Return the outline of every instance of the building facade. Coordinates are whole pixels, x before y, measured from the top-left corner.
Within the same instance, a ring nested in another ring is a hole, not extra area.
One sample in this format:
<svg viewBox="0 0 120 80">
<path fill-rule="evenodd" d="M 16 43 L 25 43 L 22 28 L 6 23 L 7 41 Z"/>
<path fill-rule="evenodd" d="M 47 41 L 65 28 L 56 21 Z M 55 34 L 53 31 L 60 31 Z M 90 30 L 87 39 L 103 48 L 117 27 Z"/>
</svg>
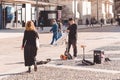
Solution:
<svg viewBox="0 0 120 80">
<path fill-rule="evenodd" d="M 0 0 L 1 1 L 0 6 L 0 29 L 8 28 L 13 27 L 24 27 L 26 22 L 30 20 L 34 21 L 37 26 L 40 11 L 53 10 L 55 10 L 56 4 L 49 3 L 49 0 L 40 0 L 42 1 L 38 0 L 39 1 L 35 0 Z"/>
<path fill-rule="evenodd" d="M 115 18 L 119 17 L 120 15 L 120 0 L 114 0 L 114 8 Z"/>
<path fill-rule="evenodd" d="M 113 0 L 48 0 L 50 1 L 59 4 L 57 5 L 62 5 L 62 19 L 65 20 L 71 17 L 76 18 L 74 19 L 82 20 L 82 23 L 85 24 L 85 22 L 86 18 L 90 19 L 93 18 L 97 20 L 98 22 L 100 19 L 104 19 L 105 20 L 105 24 L 107 20 L 112 18 L 114 17 L 113 10 Z"/>
<path fill-rule="evenodd" d="M 106 24 L 107 20 L 113 18 L 113 0 L 0 0 L 1 1 L 0 8 L 0 28 L 5 28 L 11 26 L 20 26 L 22 23 L 22 26 L 24 21 L 24 23 L 27 22 L 29 20 L 37 21 L 39 17 L 39 12 L 44 11 L 58 11 L 57 17 L 58 19 L 67 20 L 72 17 L 73 18 L 80 24 L 85 24 L 86 19 L 88 18 L 90 21 L 92 17 L 93 18 L 97 21 L 101 20 L 99 19 L 104 19 L 104 20 Z M 120 5 L 119 7 L 120 1 L 118 0 L 114 0 L 118 2 L 116 3 L 115 4 L 115 9 L 118 10 L 114 12 L 117 14 L 117 16 L 120 11 Z M 59 10 L 58 10 L 58 6 L 60 6 L 63 8 Z M 51 14 L 50 15 L 50 19 L 52 15 L 54 17 L 57 15 Z M 6 12 L 7 8 L 9 13 L 8 16 Z M 7 18 L 11 19 L 11 21 L 8 21 L 7 23 Z M 9 12 L 10 9 L 11 12 Z"/>
</svg>

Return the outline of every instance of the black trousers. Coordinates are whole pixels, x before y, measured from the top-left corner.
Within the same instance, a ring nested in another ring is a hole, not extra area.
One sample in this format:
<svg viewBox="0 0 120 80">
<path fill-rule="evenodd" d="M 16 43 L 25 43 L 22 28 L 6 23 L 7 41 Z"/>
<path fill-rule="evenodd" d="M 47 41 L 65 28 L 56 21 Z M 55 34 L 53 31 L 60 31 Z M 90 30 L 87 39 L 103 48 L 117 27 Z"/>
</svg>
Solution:
<svg viewBox="0 0 120 80">
<path fill-rule="evenodd" d="M 75 39 L 69 39 L 68 42 L 68 53 L 70 50 L 72 44 L 73 50 L 73 54 L 74 52 L 73 56 L 76 57 L 77 57 L 77 47 L 76 43 L 77 45 L 77 40 Z"/>
</svg>

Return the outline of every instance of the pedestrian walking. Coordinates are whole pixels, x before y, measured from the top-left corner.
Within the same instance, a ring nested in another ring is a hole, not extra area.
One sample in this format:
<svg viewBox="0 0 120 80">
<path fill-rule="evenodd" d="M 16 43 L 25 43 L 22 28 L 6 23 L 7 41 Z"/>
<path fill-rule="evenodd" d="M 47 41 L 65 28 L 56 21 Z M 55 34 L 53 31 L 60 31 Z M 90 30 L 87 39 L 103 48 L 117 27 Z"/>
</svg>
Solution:
<svg viewBox="0 0 120 80">
<path fill-rule="evenodd" d="M 31 21 L 28 21 L 26 24 L 26 28 L 24 32 L 24 35 L 22 45 L 22 50 L 24 47 L 24 54 L 25 66 L 28 66 L 28 71 L 30 74 L 31 70 L 31 66 L 34 65 L 34 71 L 37 71 L 36 57 L 37 53 L 37 49 L 36 44 L 37 46 L 36 41 L 37 37 L 39 40 L 39 37 L 34 25 L 35 24 Z"/>
<path fill-rule="evenodd" d="M 88 26 L 89 25 L 89 21 L 87 17 L 86 19 L 86 25 Z"/>
<path fill-rule="evenodd" d="M 111 25 L 113 25 L 113 19 L 112 17 L 110 21 Z"/>
<path fill-rule="evenodd" d="M 91 18 L 90 21 L 90 26 L 93 27 L 94 23 L 94 18 Z"/>
<path fill-rule="evenodd" d="M 77 57 L 77 44 L 76 46 L 77 42 L 77 25 L 71 17 L 69 20 L 69 23 L 70 25 L 67 30 L 69 32 L 68 37 L 68 53 L 70 50 L 71 44 L 73 46 L 73 50 L 74 54 L 73 55 L 73 59 Z"/>
<path fill-rule="evenodd" d="M 53 23 L 51 30 L 49 31 L 54 33 L 53 34 L 52 40 L 50 44 L 53 45 L 54 42 L 57 41 L 58 37 L 58 25 L 55 19 L 53 19 L 52 21 L 52 25 Z"/>
<path fill-rule="evenodd" d="M 116 19 L 118 27 L 120 26 L 120 18 L 118 16 L 117 19 Z"/>
<path fill-rule="evenodd" d="M 62 26 L 63 26 L 61 21 L 59 19 L 57 23 L 58 25 L 58 40 L 62 35 Z"/>
<path fill-rule="evenodd" d="M 39 21 L 38 19 L 39 25 L 40 27 L 43 32 L 43 29 L 45 22 L 43 17 L 39 17 Z"/>
<path fill-rule="evenodd" d="M 104 19 L 102 17 L 100 20 L 101 27 L 102 27 L 104 23 Z"/>
</svg>

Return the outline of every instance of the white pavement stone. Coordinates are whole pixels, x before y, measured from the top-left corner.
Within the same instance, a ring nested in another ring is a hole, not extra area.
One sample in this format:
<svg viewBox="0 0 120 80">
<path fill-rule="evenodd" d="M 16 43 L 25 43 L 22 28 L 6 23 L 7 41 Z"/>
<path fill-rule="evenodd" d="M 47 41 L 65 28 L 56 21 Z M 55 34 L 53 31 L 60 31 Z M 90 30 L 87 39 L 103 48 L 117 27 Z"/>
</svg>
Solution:
<svg viewBox="0 0 120 80">
<path fill-rule="evenodd" d="M 11 38 L 23 36 L 24 28 L 19 28 L 21 29 L 6 29 L 0 30 L 0 39 L 5 38 Z"/>
</svg>

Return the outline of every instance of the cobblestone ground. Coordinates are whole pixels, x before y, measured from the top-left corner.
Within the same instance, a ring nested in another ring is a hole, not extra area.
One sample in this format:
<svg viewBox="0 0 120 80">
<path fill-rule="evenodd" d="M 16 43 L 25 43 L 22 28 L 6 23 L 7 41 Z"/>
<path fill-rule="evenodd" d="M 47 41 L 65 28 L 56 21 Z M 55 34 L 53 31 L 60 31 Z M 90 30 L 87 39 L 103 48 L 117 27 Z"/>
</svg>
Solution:
<svg viewBox="0 0 120 80">
<path fill-rule="evenodd" d="M 105 55 L 111 59 L 113 61 L 107 62 L 105 62 L 101 64 L 97 64 L 90 66 L 83 65 L 81 61 L 82 57 L 82 49 L 79 47 L 78 47 L 79 51 L 78 59 L 81 59 L 79 60 L 71 60 L 63 61 L 59 59 L 54 59 L 47 65 L 65 66 L 78 67 L 82 68 L 79 70 L 67 68 L 66 69 L 64 68 L 55 67 L 39 66 L 38 71 L 36 72 L 32 71 L 30 74 L 25 72 L 17 74 L 11 74 L 5 78 L 5 77 L 1 80 L 120 80 L 120 74 L 109 72 L 92 71 L 88 70 L 81 70 L 84 68 L 96 69 L 99 70 L 99 69 L 103 70 L 120 71 L 120 44 L 119 40 L 120 40 L 119 36 L 120 28 L 118 27 L 110 27 L 112 28 L 105 27 L 104 29 L 102 28 L 93 28 L 82 30 L 78 30 L 80 31 L 79 36 L 79 41 L 77 41 L 81 44 L 77 46 L 80 46 L 83 43 L 87 44 L 86 51 L 86 56 L 85 56 L 87 60 L 93 61 L 93 50 L 98 49 L 103 50 L 105 51 Z M 8 40 L 4 39 L 1 39 L 1 58 L 1 62 L 4 62 L 1 66 L 3 65 L 3 68 L 1 70 L 5 71 L 3 70 L 5 64 L 8 64 L 7 67 L 11 67 L 10 69 L 14 67 L 19 67 L 22 65 L 20 64 L 9 65 L 12 63 L 19 62 L 21 61 L 21 59 L 23 60 L 21 53 L 23 53 L 20 49 L 22 37 L 17 38 L 13 39 L 12 38 Z M 45 46 L 46 42 L 49 42 L 48 38 L 51 39 L 50 36 L 50 34 L 43 34 L 39 36 L 42 37 L 47 36 L 42 40 L 44 44 L 38 52 L 39 52 L 38 57 L 38 59 L 45 58 L 50 58 L 54 57 L 55 58 L 59 56 L 60 54 L 64 53 L 65 47 L 66 46 L 57 47 L 53 47 L 46 45 Z M 100 33 L 98 32 L 107 32 L 107 33 Z M 82 33 L 85 32 L 89 32 L 90 30 L 90 33 Z M 9 60 L 8 61 L 4 60 L 5 58 Z M 91 33 L 93 32 L 97 32 L 98 33 Z M 108 33 L 109 31 L 111 33 Z M 7 49 L 6 47 L 7 44 Z M 49 55 L 44 55 L 47 54 Z M 18 56 L 20 57 L 15 57 Z M 6 53 L 5 51 L 6 49 Z M 13 52 L 14 50 L 14 54 Z M 16 58 L 16 62 L 15 60 Z M 0 76 L 2 76 L 1 74 Z M 72 54 L 72 51 L 71 52 Z M 12 54 L 9 54 L 10 53 Z"/>
<path fill-rule="evenodd" d="M 89 68 L 96 69 L 100 69 L 111 70 L 120 71 L 120 62 L 119 64 L 120 61 L 116 60 L 113 60 L 109 62 L 105 62 L 101 64 L 96 64 L 91 66 L 87 66 L 81 63 L 83 62 L 81 60 L 77 61 L 72 60 L 64 61 L 60 61 L 62 60 L 56 62 L 52 62 L 49 64 L 62 65 L 71 66 L 75 67 L 79 67 L 79 66 L 83 68 Z M 91 62 L 92 62 L 92 61 L 91 60 Z"/>
<path fill-rule="evenodd" d="M 112 74 L 106 73 L 96 72 L 86 71 L 80 70 L 64 69 L 57 68 L 47 67 L 41 67 L 43 66 L 39 67 L 38 71 L 37 72 L 33 72 L 29 74 L 30 73 L 22 73 L 14 75 L 11 75 L 10 77 L 2 79 L 3 80 L 120 80 L 120 74 Z"/>
<path fill-rule="evenodd" d="M 1 80 L 120 80 L 120 74 L 114 73 L 108 73 L 110 72 L 106 73 L 97 71 L 96 73 L 96 71 L 82 70 L 68 69 L 70 68 L 66 69 L 61 68 L 55 67 L 57 68 L 53 67 L 39 66 L 38 71 L 36 72 L 32 71 L 32 73 L 28 74 L 30 73 L 25 73 L 25 72 L 23 73 L 10 75 L 10 76 L 3 79 Z M 66 61 L 58 59 L 56 59 L 52 60 L 49 64 L 53 64 L 59 66 L 63 65 L 64 66 L 80 67 L 85 68 L 98 69 L 107 70 L 120 71 L 120 64 L 119 62 L 120 60 L 113 60 L 109 62 L 105 62 L 101 64 L 96 64 L 92 66 L 87 66 L 82 64 L 81 60 L 68 60 Z M 107 56 L 111 59 L 116 57 L 119 58 L 120 56 L 120 54 L 107 54 Z M 87 60 L 88 58 L 91 59 L 92 57 L 92 55 L 88 54 L 86 56 Z M 82 58 L 82 55 L 79 55 L 78 58 Z"/>
<path fill-rule="evenodd" d="M 66 60 L 68 61 L 57 59 L 51 62 L 50 63 L 50 64 L 61 65 L 74 66 L 72 67 L 79 66 L 89 68 L 98 69 L 113 70 L 120 71 L 120 53 L 119 52 L 113 52 L 115 51 L 120 50 L 120 46 L 119 48 L 117 43 L 116 47 L 113 43 L 112 46 L 107 45 L 109 46 L 104 46 L 97 49 L 105 50 L 105 57 L 107 57 L 112 61 L 106 62 L 103 60 L 102 64 L 98 64 L 91 66 L 86 66 L 82 64 L 82 60 L 83 56 L 82 54 L 80 55 L 78 55 L 77 59 L 79 60 Z M 85 59 L 90 61 L 93 62 L 93 57 L 94 59 L 93 54 L 85 54 Z M 114 53 L 109 53 L 110 51 L 114 51 L 112 52 Z"/>
</svg>

